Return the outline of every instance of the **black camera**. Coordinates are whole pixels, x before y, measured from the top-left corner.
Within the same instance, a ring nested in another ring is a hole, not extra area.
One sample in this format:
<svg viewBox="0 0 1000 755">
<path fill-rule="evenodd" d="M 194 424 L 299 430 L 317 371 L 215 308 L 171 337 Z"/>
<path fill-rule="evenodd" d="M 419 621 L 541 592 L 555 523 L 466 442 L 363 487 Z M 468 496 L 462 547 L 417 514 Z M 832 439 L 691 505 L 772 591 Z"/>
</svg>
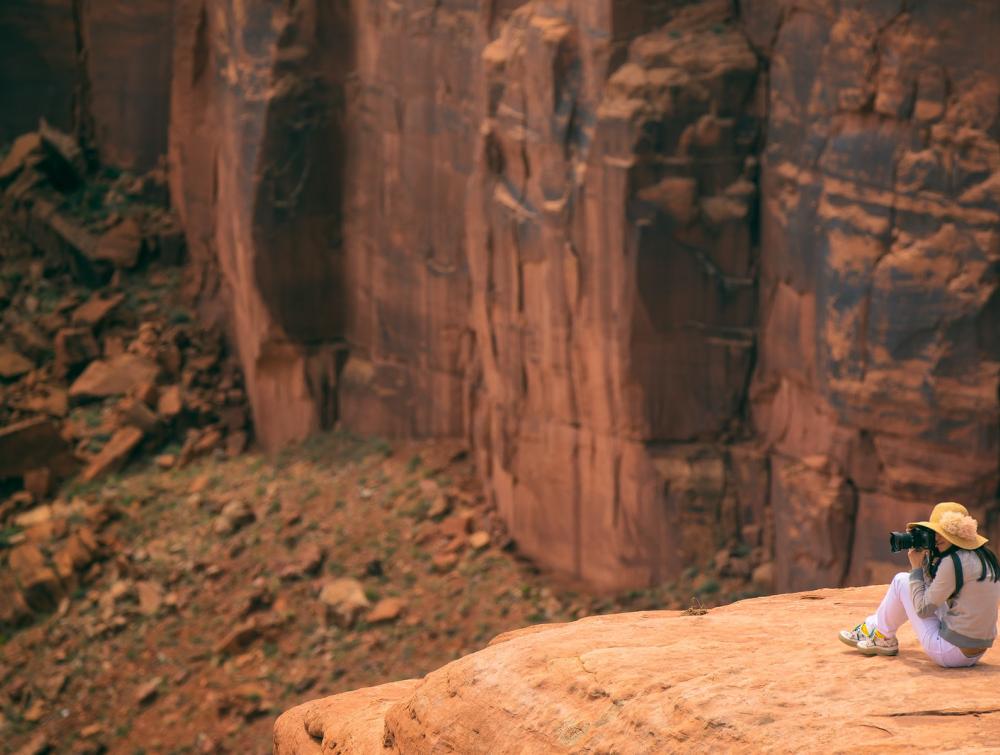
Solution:
<svg viewBox="0 0 1000 755">
<path fill-rule="evenodd" d="M 891 550 L 893 553 L 912 548 L 919 550 L 930 550 L 934 547 L 936 539 L 935 534 L 932 530 L 921 527 L 916 527 L 906 532 L 890 532 L 890 536 L 889 541 Z"/>
</svg>

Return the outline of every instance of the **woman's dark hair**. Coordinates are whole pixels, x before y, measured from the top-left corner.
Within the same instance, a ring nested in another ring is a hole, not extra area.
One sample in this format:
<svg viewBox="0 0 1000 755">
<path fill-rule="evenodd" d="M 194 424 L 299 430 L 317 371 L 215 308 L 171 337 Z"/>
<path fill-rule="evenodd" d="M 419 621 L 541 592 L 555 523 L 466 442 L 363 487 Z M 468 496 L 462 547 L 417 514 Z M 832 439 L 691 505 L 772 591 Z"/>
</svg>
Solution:
<svg viewBox="0 0 1000 755">
<path fill-rule="evenodd" d="M 982 573 L 977 581 L 986 581 L 988 574 L 993 582 L 1000 581 L 1000 565 L 996 556 L 985 544 L 973 550 L 979 557 L 982 567 Z"/>
</svg>

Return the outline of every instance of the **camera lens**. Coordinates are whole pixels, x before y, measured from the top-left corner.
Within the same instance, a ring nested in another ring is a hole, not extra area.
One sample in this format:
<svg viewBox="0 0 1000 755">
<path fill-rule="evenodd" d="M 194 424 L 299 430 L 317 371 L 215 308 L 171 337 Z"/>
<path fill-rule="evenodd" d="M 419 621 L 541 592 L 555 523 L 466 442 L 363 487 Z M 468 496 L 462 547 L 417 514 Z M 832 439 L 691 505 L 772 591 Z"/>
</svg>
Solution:
<svg viewBox="0 0 1000 755">
<path fill-rule="evenodd" d="M 891 532 L 889 541 L 890 543 L 890 548 L 892 552 L 898 552 L 903 550 L 907 550 L 914 547 L 914 538 L 911 532 Z"/>
</svg>

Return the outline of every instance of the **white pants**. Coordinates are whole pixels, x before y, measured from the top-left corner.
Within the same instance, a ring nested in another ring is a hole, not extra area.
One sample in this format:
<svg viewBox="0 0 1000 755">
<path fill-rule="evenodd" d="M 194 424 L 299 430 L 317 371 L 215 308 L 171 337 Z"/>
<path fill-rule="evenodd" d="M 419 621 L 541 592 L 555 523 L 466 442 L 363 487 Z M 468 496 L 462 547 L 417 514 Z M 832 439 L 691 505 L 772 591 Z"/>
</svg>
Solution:
<svg viewBox="0 0 1000 755">
<path fill-rule="evenodd" d="M 909 619 L 924 650 L 931 660 L 943 667 L 966 667 L 974 665 L 982 656 L 968 657 L 957 647 L 939 636 L 939 617 L 922 618 L 918 616 L 912 602 L 909 585 L 910 573 L 904 572 L 895 576 L 876 613 L 866 619 L 866 624 L 869 629 L 876 627 L 887 637 L 894 637 L 898 628 Z"/>
</svg>

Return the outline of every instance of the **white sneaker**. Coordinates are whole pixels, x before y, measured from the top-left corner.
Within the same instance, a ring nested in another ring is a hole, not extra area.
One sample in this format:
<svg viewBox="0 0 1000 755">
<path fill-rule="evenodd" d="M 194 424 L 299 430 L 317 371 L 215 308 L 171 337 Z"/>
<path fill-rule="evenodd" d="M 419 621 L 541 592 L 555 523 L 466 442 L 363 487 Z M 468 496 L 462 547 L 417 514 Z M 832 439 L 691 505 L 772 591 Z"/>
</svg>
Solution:
<svg viewBox="0 0 1000 755">
<path fill-rule="evenodd" d="M 894 656 L 898 654 L 899 647 L 898 641 L 895 637 L 889 638 L 883 635 L 880 631 L 876 630 L 873 635 L 858 642 L 856 647 L 862 653 L 866 655 L 877 655 Z"/>
<path fill-rule="evenodd" d="M 840 640 L 851 647 L 857 647 L 859 642 L 870 639 L 870 633 L 864 621 L 852 630 L 841 630 L 839 634 Z"/>
</svg>

